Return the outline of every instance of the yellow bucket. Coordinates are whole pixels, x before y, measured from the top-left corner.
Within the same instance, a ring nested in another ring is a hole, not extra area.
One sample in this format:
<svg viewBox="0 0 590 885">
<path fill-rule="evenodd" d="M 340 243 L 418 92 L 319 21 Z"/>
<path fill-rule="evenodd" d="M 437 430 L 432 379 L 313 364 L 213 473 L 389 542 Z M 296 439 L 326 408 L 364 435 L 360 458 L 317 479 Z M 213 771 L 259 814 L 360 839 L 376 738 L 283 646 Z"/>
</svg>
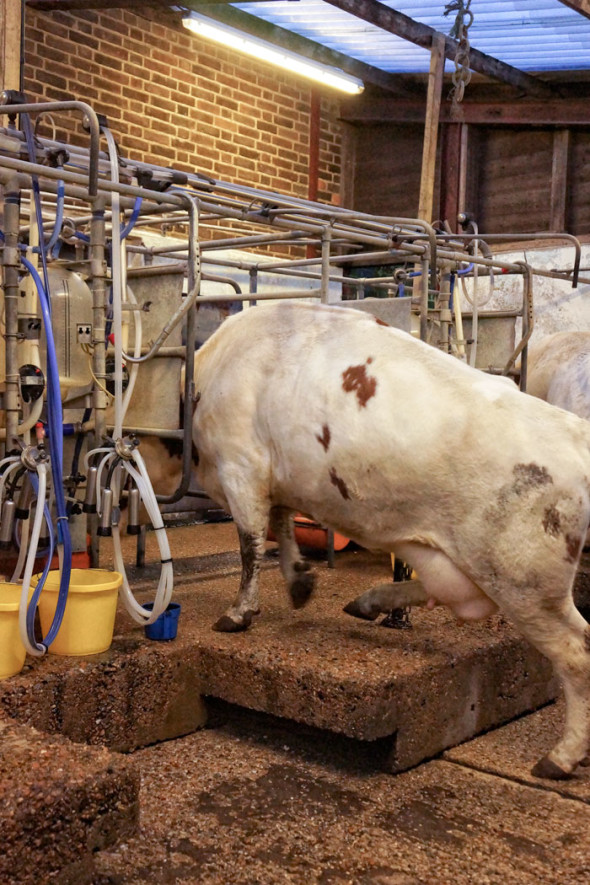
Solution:
<svg viewBox="0 0 590 885">
<path fill-rule="evenodd" d="M 49 653 L 59 655 L 91 655 L 106 651 L 111 645 L 117 606 L 118 590 L 122 582 L 122 575 L 117 572 L 99 569 L 72 569 L 67 600 L 62 622 L 56 638 L 49 647 Z M 59 570 L 49 572 L 38 602 L 42 633 L 46 636 L 51 626 L 57 605 L 59 586 Z M 35 576 L 34 587 L 40 576 Z"/>
<path fill-rule="evenodd" d="M 19 607 L 22 588 L 20 584 L 4 582 L 0 582 L 0 679 L 7 678 L 20 672 L 25 662 L 26 650 L 21 640 L 19 626 Z"/>
</svg>

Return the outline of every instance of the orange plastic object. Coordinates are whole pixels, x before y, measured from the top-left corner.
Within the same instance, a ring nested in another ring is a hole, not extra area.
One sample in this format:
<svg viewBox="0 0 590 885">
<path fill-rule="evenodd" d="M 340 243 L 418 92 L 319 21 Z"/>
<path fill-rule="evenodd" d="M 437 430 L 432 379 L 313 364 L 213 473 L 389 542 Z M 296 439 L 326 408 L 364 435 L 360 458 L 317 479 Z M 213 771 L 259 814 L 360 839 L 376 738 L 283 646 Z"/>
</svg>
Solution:
<svg viewBox="0 0 590 885">
<path fill-rule="evenodd" d="M 304 546 L 321 549 L 327 549 L 328 530 L 309 518 L 299 514 L 294 518 L 295 536 L 299 545 Z M 339 551 L 343 549 L 349 544 L 350 539 L 334 531 L 334 550 Z M 276 541 L 276 538 L 269 528 L 267 536 L 268 541 Z"/>
</svg>

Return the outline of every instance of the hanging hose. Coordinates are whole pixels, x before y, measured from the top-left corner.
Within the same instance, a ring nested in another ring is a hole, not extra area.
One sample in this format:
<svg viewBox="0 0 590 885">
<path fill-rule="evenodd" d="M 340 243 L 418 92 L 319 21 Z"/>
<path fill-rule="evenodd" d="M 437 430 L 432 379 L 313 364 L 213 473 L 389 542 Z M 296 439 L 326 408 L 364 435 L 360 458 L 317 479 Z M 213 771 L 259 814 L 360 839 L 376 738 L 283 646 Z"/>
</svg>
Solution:
<svg viewBox="0 0 590 885">
<path fill-rule="evenodd" d="M 133 358 L 123 354 L 122 343 L 122 293 L 127 291 L 125 264 L 123 260 L 122 242 L 140 211 L 140 205 L 136 202 L 129 224 L 121 230 L 120 217 L 120 200 L 118 190 L 112 192 L 112 233 L 111 256 L 112 298 L 112 328 L 114 332 L 114 377 L 115 385 L 113 438 L 114 448 L 100 448 L 86 454 L 86 463 L 101 451 L 107 451 L 98 467 L 96 481 L 97 510 L 105 523 L 108 513 L 102 514 L 101 476 L 108 464 L 107 489 L 109 481 L 112 495 L 108 505 L 118 507 L 121 487 L 120 476 L 122 470 L 127 471 L 137 486 L 157 536 L 161 555 L 161 574 L 152 611 L 148 613 L 133 597 L 127 579 L 121 550 L 118 524 L 111 526 L 116 567 L 123 577 L 121 595 L 131 616 L 141 624 L 151 624 L 167 609 L 173 589 L 172 558 L 159 506 L 143 460 L 134 444 L 126 445 L 122 438 L 123 419 L 135 384 L 135 372 L 130 379 L 131 390 L 123 398 L 123 363 L 124 357 L 135 363 L 141 362 L 141 319 L 139 311 L 135 311 L 135 345 Z M 112 183 L 119 182 L 118 153 L 112 133 L 105 126 L 103 130 L 107 141 Z M 199 290 L 195 286 L 182 310 L 176 312 L 172 322 L 177 323 L 193 303 Z M 158 346 L 171 329 L 170 323 L 158 340 Z"/>
<path fill-rule="evenodd" d="M 130 589 L 126 575 L 120 542 L 120 534 L 118 525 L 113 526 L 113 545 L 116 568 L 122 576 L 121 592 L 128 612 L 135 621 L 145 626 L 153 623 L 167 608 L 173 592 L 173 562 L 165 528 L 157 500 L 152 488 L 145 464 L 136 448 L 131 455 L 136 466 L 131 466 L 131 462 L 124 462 L 125 468 L 135 483 L 146 508 L 156 536 L 160 552 L 161 572 L 152 611 L 147 610 L 137 602 Z M 118 484 L 114 494 L 118 500 L 119 489 Z"/>
<path fill-rule="evenodd" d="M 455 273 L 452 272 L 450 282 L 450 308 L 454 316 L 455 323 L 456 337 L 455 348 L 457 357 L 464 360 L 466 355 L 465 350 L 465 346 L 463 325 L 459 287 L 455 285 Z M 457 271 L 459 274 L 461 271 Z"/>
<path fill-rule="evenodd" d="M 135 386 L 139 369 L 138 361 L 141 355 L 142 339 L 142 318 L 141 311 L 138 305 L 138 309 L 133 311 L 135 335 L 135 339 L 133 359 L 129 373 L 128 382 L 123 401 L 122 408 L 122 421 L 124 421 L 132 396 Z M 138 303 L 131 288 L 127 286 L 127 292 L 128 298 L 133 305 Z M 128 356 L 124 353 L 124 358 L 128 361 Z"/>
<path fill-rule="evenodd" d="M 57 194 L 56 217 L 52 234 L 46 247 L 47 253 L 56 258 L 59 253 L 59 245 L 56 249 L 63 222 L 63 217 L 65 193 L 65 186 L 64 181 L 60 179 L 57 185 Z"/>
<path fill-rule="evenodd" d="M 121 488 L 120 473 L 125 470 L 137 486 L 156 535 L 160 552 L 161 572 L 152 611 L 149 612 L 135 600 L 128 583 L 120 542 L 120 533 L 118 523 L 110 526 L 112 533 L 115 567 L 122 576 L 121 596 L 131 617 L 139 623 L 147 625 L 153 623 L 167 607 L 170 601 L 173 589 L 173 578 L 172 559 L 165 528 L 157 500 L 151 484 L 145 463 L 134 445 L 129 445 L 124 448 L 119 444 L 116 448 L 103 447 L 88 452 L 85 458 L 86 470 L 91 460 L 101 453 L 105 453 L 98 467 L 96 483 L 96 511 L 102 519 L 105 515 L 102 508 L 103 487 L 101 481 L 103 473 L 107 470 L 106 490 L 109 486 L 113 496 L 109 500 L 109 508 L 118 508 Z"/>
<path fill-rule="evenodd" d="M 134 227 L 139 216 L 141 208 L 142 202 L 142 197 L 137 197 L 135 201 L 134 207 L 131 215 L 126 226 L 121 229 L 120 236 L 122 240 L 127 237 Z"/>
<path fill-rule="evenodd" d="M 31 654 L 44 654 L 57 633 L 63 617 L 70 580 L 72 555 L 71 542 L 63 483 L 63 458 L 62 409 L 57 358 L 51 323 L 51 308 L 48 292 L 44 287 L 37 271 L 27 259 L 21 257 L 22 262 L 31 275 L 36 285 L 45 329 L 47 357 L 47 407 L 51 454 L 51 467 L 57 517 L 57 540 L 60 556 L 60 585 L 56 610 L 52 624 L 44 643 L 36 643 L 34 636 L 34 619 L 21 619 L 20 624 L 26 623 L 30 631 L 26 638 L 22 636 L 23 641 Z M 32 533 L 30 554 L 33 562 L 40 532 L 40 524 L 36 534 L 34 525 Z M 27 569 L 23 585 L 22 605 L 29 587 L 25 588 Z M 39 519 L 42 519 L 43 509 L 38 498 Z M 45 572 L 39 586 L 39 593 L 42 588 L 46 577 Z M 40 253 L 44 256 L 44 247 Z"/>
<path fill-rule="evenodd" d="M 25 568 L 23 577 L 19 613 L 19 623 L 21 638 L 28 653 L 34 656 L 40 656 L 46 653 L 48 648 L 55 638 L 60 627 L 67 598 L 67 592 L 62 595 L 60 586 L 56 610 L 50 629 L 42 642 L 36 642 L 34 633 L 35 610 L 49 570 L 55 544 L 50 513 L 45 501 L 47 486 L 47 464 L 41 460 L 37 465 L 37 472 L 30 477 L 37 496 L 37 503 Z M 48 526 L 50 541 L 45 568 L 31 596 L 30 588 L 42 526 L 44 519 Z"/>
</svg>

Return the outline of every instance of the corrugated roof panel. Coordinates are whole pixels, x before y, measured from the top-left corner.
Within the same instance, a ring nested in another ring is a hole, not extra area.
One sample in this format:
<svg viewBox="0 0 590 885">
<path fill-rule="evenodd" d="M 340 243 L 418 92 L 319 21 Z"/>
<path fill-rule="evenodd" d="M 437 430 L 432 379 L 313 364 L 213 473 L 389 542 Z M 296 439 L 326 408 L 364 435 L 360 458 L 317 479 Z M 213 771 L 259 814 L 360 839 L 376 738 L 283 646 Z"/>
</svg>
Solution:
<svg viewBox="0 0 590 885">
<path fill-rule="evenodd" d="M 479 51 L 526 71 L 590 70 L 590 20 L 556 0 L 472 0 L 470 8 L 474 20 L 468 32 L 470 44 Z M 347 55 L 391 73 L 420 73 L 429 71 L 430 53 L 426 50 L 374 26 L 321 0 L 271 0 L 271 2 L 233 3 L 235 7 Z M 388 6 L 447 35 L 454 24 L 455 13 L 444 16 L 445 0 L 438 3 L 408 0 L 381 0 Z M 452 62 L 447 62 L 448 70 L 453 68 Z"/>
</svg>

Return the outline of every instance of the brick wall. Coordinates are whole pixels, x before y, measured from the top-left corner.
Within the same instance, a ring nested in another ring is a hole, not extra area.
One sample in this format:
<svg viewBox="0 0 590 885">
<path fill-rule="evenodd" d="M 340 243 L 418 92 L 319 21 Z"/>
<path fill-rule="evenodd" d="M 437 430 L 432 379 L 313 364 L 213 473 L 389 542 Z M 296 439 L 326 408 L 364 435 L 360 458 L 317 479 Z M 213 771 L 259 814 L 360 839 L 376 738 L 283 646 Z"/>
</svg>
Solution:
<svg viewBox="0 0 590 885">
<path fill-rule="evenodd" d="M 310 89 L 306 82 L 203 41 L 186 31 L 173 13 L 147 11 L 139 14 L 124 9 L 42 12 L 26 7 L 24 89 L 29 101 L 79 100 L 88 102 L 98 113 L 104 114 L 124 156 L 185 171 L 204 171 L 220 179 L 306 198 L 308 193 Z M 326 91 L 321 99 L 320 151 L 318 200 L 338 203 L 340 184 L 340 133 L 337 119 L 338 96 Z M 59 117 L 56 138 L 66 141 L 80 141 L 79 116 Z"/>
</svg>

